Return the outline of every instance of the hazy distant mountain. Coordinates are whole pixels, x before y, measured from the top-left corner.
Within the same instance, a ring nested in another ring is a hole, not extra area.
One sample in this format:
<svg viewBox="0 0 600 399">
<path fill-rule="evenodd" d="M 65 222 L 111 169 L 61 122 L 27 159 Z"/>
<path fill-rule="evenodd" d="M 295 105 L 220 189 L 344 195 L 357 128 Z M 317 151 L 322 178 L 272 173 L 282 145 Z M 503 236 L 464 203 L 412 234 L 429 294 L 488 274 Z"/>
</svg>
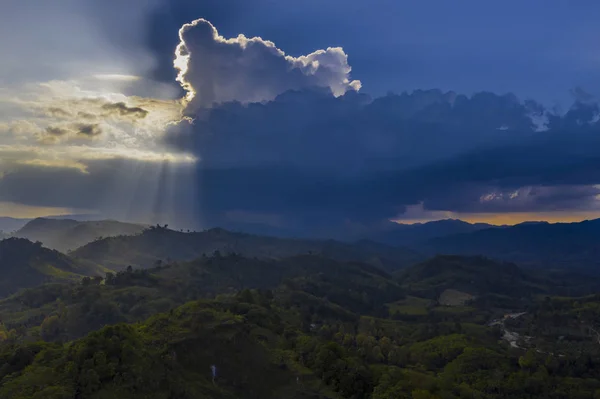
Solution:
<svg viewBox="0 0 600 399">
<path fill-rule="evenodd" d="M 498 227 L 489 224 L 481 223 L 471 224 L 460 220 L 452 219 L 447 219 L 424 223 L 408 224 L 390 223 L 389 227 L 384 231 L 379 232 L 369 237 L 373 240 L 390 245 L 410 245 L 428 240 L 433 238 L 456 234 L 473 232 L 479 230 Z"/>
<path fill-rule="evenodd" d="M 514 261 L 520 264 L 536 266 L 579 269 L 591 272 L 599 272 L 600 260 L 600 219 L 575 223 L 560 223 L 552 224 L 544 222 L 525 223 L 511 227 L 486 229 L 468 233 L 434 238 L 419 246 L 423 250 L 428 253 L 476 255 L 483 255 L 499 259 Z"/>
<path fill-rule="evenodd" d="M 410 265 L 423 259 L 421 255 L 409 249 L 389 246 L 365 240 L 354 243 L 345 243 L 332 240 L 311 240 L 278 238 L 230 232 L 222 229 L 213 229 L 202 232 L 185 233 L 161 228 L 152 228 L 139 235 L 115 237 L 94 241 L 72 252 L 72 256 L 79 259 L 84 259 L 114 270 L 121 270 L 129 266 L 146 268 L 155 266 L 157 261 L 181 260 L 192 260 L 219 250 L 223 254 L 233 252 L 248 257 L 255 257 L 265 259 L 278 259 L 296 255 L 312 253 L 343 261 L 361 261 L 389 270 L 393 270 Z"/>
<path fill-rule="evenodd" d="M 0 296 L 5 296 L 14 293 L 23 288 L 33 287 L 48 281 L 76 281 L 85 276 L 99 275 L 103 274 L 101 268 L 86 262 L 77 262 L 62 253 L 45 248 L 40 244 L 33 243 L 25 239 L 12 238 L 0 241 L 0 287 Z"/>
<path fill-rule="evenodd" d="M 41 241 L 46 247 L 64 252 L 75 249 L 90 242 L 99 238 L 113 236 L 139 234 L 145 226 L 109 220 L 95 221 L 78 221 L 70 219 L 59 219 L 39 218 L 32 220 L 14 234 L 15 237 L 25 238 L 34 241 Z"/>
<path fill-rule="evenodd" d="M 8 234 L 18 230 L 32 219 L 23 219 L 8 217 L 0 217 L 0 238 L 3 234 L 1 233 Z"/>
</svg>

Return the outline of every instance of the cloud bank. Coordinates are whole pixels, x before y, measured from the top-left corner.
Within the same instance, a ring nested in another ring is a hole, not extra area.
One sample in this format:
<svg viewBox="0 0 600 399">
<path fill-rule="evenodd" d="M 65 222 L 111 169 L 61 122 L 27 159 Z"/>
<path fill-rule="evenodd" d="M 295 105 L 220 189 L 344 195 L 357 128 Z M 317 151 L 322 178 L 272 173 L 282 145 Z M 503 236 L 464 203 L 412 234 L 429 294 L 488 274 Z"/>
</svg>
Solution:
<svg viewBox="0 0 600 399">
<path fill-rule="evenodd" d="M 190 23 L 183 25 L 179 31 L 180 44 L 176 47 L 174 66 L 179 72 L 177 80 L 187 92 L 186 98 L 190 109 L 211 106 L 216 103 L 239 101 L 245 103 L 271 100 L 279 94 L 289 90 L 311 87 L 328 87 L 336 97 L 342 95 L 349 90 L 359 91 L 361 84 L 359 80 L 350 80 L 351 67 L 348 63 L 348 57 L 341 47 L 332 47 L 298 57 L 287 55 L 272 42 L 258 37 L 248 38 L 241 34 L 237 37 L 228 39 L 220 35 L 215 27 L 206 19 L 198 19 Z"/>
<path fill-rule="evenodd" d="M 514 96 L 483 93 L 467 96 L 436 90 L 418 91 L 373 99 L 352 91 L 336 98 L 328 91 L 306 89 L 286 92 L 265 103 L 226 103 L 194 114 L 194 122 L 181 124 L 166 137 L 175 148 L 190 150 L 202 160 L 198 165 L 202 196 L 201 213 L 207 216 L 211 225 L 247 228 L 250 218 L 256 226 L 260 218 L 275 229 L 282 225 L 298 234 L 320 234 L 324 236 L 345 236 L 353 229 L 365 232 L 391 219 L 411 219 L 410 210 L 417 206 L 422 208 L 421 216 L 477 214 L 481 218 L 501 213 L 534 216 L 536 212 L 577 212 L 584 217 L 600 214 L 600 193 L 596 185 L 600 178 L 599 139 L 600 125 L 592 115 L 596 105 L 577 102 L 565 115 L 554 114 L 533 101 L 521 102 Z M 547 129 L 540 132 L 532 111 L 549 115 Z"/>
<path fill-rule="evenodd" d="M 374 98 L 359 92 L 361 82 L 350 79 L 351 68 L 345 51 L 335 46 L 294 58 L 266 39 L 241 35 L 225 39 L 208 20 L 200 19 L 181 26 L 174 65 L 177 81 L 187 91 L 184 99 L 168 99 L 161 85 L 125 71 L 93 70 L 89 75 L 4 88 L 0 92 L 0 203 L 21 204 L 26 207 L 97 210 L 111 217 L 175 224 L 181 220 L 186 228 L 215 226 L 310 235 L 346 237 L 355 231 L 367 231 L 393 219 L 448 215 L 553 212 L 600 213 L 598 182 L 600 178 L 600 109 L 594 98 L 578 88 L 573 93 L 577 102 L 566 114 L 556 113 L 533 101 L 520 102 L 513 94 L 498 95 L 484 92 L 469 96 L 438 90 L 423 90 Z"/>
</svg>

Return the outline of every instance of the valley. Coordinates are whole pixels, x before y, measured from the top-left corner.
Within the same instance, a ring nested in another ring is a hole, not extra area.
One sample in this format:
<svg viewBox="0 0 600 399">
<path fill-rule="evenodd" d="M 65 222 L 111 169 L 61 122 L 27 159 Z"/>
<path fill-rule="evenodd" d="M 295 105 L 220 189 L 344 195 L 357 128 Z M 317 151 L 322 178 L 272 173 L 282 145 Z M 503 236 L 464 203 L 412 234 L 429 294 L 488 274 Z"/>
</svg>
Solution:
<svg viewBox="0 0 600 399">
<path fill-rule="evenodd" d="M 265 237 L 216 229 L 199 232 L 178 232 L 156 225 L 130 235 L 95 238 L 66 255 L 19 237 L 0 241 L 0 266 L 5 274 L 0 311 L 0 398 L 199 398 L 372 398 L 421 397 L 459 398 L 469 395 L 492 398 L 541 396 L 558 398 L 566 392 L 590 399 L 600 386 L 593 373 L 600 350 L 595 332 L 600 325 L 600 283 L 574 271 L 525 267 L 480 256 L 440 255 L 428 258 L 415 250 L 368 241 L 348 242 Z M 53 237 L 52 224 L 43 223 L 45 233 Z M 213 364 L 217 371 L 213 382 L 210 369 Z"/>
</svg>

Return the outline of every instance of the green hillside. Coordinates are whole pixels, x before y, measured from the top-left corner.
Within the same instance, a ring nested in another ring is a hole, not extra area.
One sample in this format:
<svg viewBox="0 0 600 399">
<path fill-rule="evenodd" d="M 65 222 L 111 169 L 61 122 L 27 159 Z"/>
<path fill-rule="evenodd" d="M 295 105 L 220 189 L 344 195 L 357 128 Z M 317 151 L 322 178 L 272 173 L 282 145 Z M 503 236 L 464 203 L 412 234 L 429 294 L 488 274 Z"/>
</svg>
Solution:
<svg viewBox="0 0 600 399">
<path fill-rule="evenodd" d="M 499 264 L 482 258 L 439 257 L 420 264 L 393 278 L 376 266 L 355 262 L 340 262 L 316 254 L 268 260 L 217 254 L 188 262 L 175 262 L 154 268 L 107 273 L 104 279 L 87 278 L 78 283 L 53 283 L 27 289 L 0 302 L 0 398 L 58 398 L 62 399 L 111 398 L 416 398 L 595 398 L 600 389 L 600 345 L 590 328 L 598 330 L 600 302 L 599 296 L 559 297 L 553 283 L 545 285 L 546 277 L 537 280 L 515 266 Z M 487 293 L 508 298 L 515 294 L 519 299 L 504 307 L 502 302 L 476 301 L 462 305 L 444 305 L 429 295 L 437 288 L 462 289 L 480 297 Z M 505 312 L 518 312 L 519 317 L 498 323 Z M 506 331 L 517 336 L 515 342 L 507 338 Z M 214 383 L 210 366 L 216 365 Z M 524 291 L 537 287 L 529 296 Z"/>
<path fill-rule="evenodd" d="M 33 243 L 25 239 L 11 238 L 0 242 L 0 271 L 2 275 L 0 282 L 0 296 L 5 296 L 16 292 L 20 289 L 34 286 L 51 281 L 79 281 L 82 277 L 103 274 L 103 269 L 88 263 L 75 261 L 59 252 L 42 247 L 42 243 Z"/>
<path fill-rule="evenodd" d="M 323 308 L 322 312 L 340 313 L 344 317 L 353 312 L 371 312 L 385 313 L 385 303 L 403 298 L 403 290 L 390 276 L 376 268 L 365 264 L 339 262 L 318 256 L 308 255 L 278 260 L 260 260 L 233 255 L 219 256 L 200 258 L 192 262 L 167 265 L 148 270 L 132 270 L 108 274 L 102 283 L 97 279 L 86 279 L 75 284 L 49 284 L 25 290 L 10 298 L 0 301 L 0 312 L 7 330 L 15 329 L 34 339 L 39 336 L 41 324 L 46 318 L 55 316 L 53 333 L 44 332 L 44 338 L 56 341 L 67 341 L 81 336 L 106 324 L 139 321 L 156 313 L 167 311 L 188 301 L 224 294 L 232 295 L 247 289 L 282 289 L 288 301 L 307 301 Z"/>
</svg>

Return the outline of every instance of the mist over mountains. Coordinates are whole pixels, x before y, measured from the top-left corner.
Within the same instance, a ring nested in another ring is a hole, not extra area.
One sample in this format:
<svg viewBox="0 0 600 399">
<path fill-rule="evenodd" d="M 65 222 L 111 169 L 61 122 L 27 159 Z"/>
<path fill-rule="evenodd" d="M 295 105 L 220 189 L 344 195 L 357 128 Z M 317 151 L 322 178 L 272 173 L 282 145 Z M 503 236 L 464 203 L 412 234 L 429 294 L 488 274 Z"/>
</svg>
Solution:
<svg viewBox="0 0 600 399">
<path fill-rule="evenodd" d="M 75 259 L 89 264 L 116 270 L 123 270 L 128 266 L 147 268 L 159 261 L 174 261 L 191 260 L 218 251 L 224 254 L 233 253 L 266 259 L 279 259 L 284 257 L 312 253 L 344 261 L 359 260 L 389 271 L 398 270 L 434 255 L 485 256 L 496 260 L 513 262 L 528 268 L 565 271 L 595 275 L 599 273 L 597 256 L 600 252 L 600 219 L 571 223 L 527 222 L 512 226 L 498 226 L 481 223 L 472 224 L 459 220 L 450 219 L 411 224 L 390 223 L 383 229 L 348 240 L 310 238 L 237 230 L 229 231 L 217 228 L 200 231 L 175 231 L 162 226 L 146 226 L 107 220 L 95 221 L 56 220 L 39 218 L 31 221 L 18 231 L 5 237 L 23 238 L 69 254 Z"/>
</svg>

